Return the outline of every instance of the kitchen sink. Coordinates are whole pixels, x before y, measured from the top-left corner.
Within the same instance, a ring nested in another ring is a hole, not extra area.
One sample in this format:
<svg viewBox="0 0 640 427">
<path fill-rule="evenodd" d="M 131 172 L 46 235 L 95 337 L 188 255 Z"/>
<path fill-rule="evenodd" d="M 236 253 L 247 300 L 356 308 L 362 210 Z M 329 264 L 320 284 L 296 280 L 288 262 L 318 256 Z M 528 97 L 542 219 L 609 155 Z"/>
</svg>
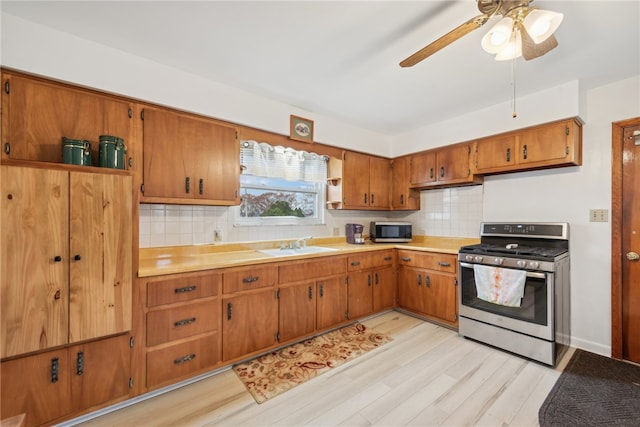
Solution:
<svg viewBox="0 0 640 427">
<path fill-rule="evenodd" d="M 258 250 L 260 252 L 273 257 L 289 256 L 304 255 L 320 253 L 337 251 L 337 249 L 325 247 L 315 246 L 308 246 L 306 247 L 292 249 L 288 248 L 284 249 L 275 248 L 277 249 L 272 249 Z"/>
</svg>

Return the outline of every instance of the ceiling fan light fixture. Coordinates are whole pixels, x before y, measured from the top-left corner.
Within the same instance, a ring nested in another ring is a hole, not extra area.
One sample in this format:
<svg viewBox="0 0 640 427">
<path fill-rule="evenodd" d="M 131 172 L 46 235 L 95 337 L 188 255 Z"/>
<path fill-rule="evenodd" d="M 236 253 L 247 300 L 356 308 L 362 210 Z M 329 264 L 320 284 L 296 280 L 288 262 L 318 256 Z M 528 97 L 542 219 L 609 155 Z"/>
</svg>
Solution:
<svg viewBox="0 0 640 427">
<path fill-rule="evenodd" d="M 552 35 L 557 30 L 563 19 L 563 14 L 561 13 L 546 10 L 532 9 L 526 16 L 523 21 L 523 24 L 534 42 L 538 44 L 544 41 Z"/>
<path fill-rule="evenodd" d="M 512 35 L 513 19 L 509 17 L 504 17 L 488 32 L 484 36 L 481 41 L 481 45 L 485 51 L 491 54 L 495 54 L 501 51 L 509 42 Z"/>
</svg>

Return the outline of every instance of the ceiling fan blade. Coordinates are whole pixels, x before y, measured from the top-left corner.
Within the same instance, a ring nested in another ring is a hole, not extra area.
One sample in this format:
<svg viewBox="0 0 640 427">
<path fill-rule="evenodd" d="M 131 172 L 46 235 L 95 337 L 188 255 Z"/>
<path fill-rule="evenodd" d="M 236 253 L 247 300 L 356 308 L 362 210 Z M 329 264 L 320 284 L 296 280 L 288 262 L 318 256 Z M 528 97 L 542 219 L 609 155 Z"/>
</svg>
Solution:
<svg viewBox="0 0 640 427">
<path fill-rule="evenodd" d="M 518 23 L 518 28 L 521 34 L 522 46 L 522 55 L 526 61 L 542 56 L 559 45 L 553 34 L 541 43 L 536 44 L 531 37 L 522 23 Z"/>
<path fill-rule="evenodd" d="M 423 60 L 474 30 L 484 25 L 490 17 L 486 15 L 480 15 L 467 21 L 417 52 L 400 62 L 400 67 L 410 67 L 418 63 Z"/>
</svg>

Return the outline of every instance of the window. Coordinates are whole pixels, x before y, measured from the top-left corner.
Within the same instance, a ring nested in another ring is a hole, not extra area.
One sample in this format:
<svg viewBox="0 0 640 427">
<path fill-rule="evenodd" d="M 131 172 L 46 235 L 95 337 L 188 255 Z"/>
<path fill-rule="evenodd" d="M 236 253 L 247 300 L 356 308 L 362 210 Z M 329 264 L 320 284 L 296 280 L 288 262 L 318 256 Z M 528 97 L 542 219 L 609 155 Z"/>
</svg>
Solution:
<svg viewBox="0 0 640 427">
<path fill-rule="evenodd" d="M 244 170 L 240 178 L 241 197 L 242 201 L 236 217 L 236 225 L 262 225 L 266 224 L 279 225 L 307 225 L 324 223 L 324 211 L 327 170 L 327 156 L 281 147 L 274 147 L 267 144 L 253 141 L 241 141 L 241 164 Z"/>
</svg>

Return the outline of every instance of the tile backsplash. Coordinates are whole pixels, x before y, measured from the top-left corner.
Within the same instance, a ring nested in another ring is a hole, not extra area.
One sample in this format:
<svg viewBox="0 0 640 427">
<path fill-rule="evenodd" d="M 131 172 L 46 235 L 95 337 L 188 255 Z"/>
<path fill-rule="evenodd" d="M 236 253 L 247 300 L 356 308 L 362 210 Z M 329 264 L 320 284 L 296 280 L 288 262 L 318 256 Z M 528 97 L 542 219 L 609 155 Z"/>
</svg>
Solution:
<svg viewBox="0 0 640 427">
<path fill-rule="evenodd" d="M 264 240 L 292 239 L 307 235 L 321 237 L 337 235 L 344 236 L 346 223 L 359 223 L 365 225 L 365 234 L 368 234 L 369 221 L 384 219 L 410 221 L 414 226 L 414 234 L 419 235 L 461 237 L 478 237 L 483 213 L 483 185 L 430 190 L 421 192 L 421 210 L 413 212 L 352 211 L 326 210 L 325 225 L 299 227 L 295 226 L 234 226 L 235 210 L 239 207 L 215 206 L 155 204 L 141 204 L 139 211 L 139 247 L 151 247 L 185 245 Z"/>
</svg>

